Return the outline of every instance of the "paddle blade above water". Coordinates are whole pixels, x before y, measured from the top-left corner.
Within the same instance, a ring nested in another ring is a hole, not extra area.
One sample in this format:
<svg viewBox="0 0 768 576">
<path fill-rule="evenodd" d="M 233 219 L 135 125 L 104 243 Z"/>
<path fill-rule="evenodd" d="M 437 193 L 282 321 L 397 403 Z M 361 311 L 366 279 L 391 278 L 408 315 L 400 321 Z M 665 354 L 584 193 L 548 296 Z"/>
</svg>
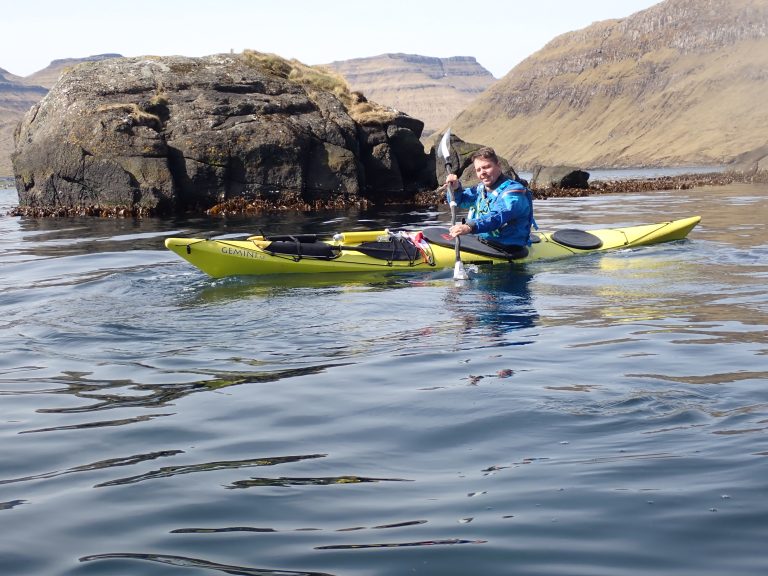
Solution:
<svg viewBox="0 0 768 576">
<path fill-rule="evenodd" d="M 449 127 L 444 134 L 440 142 L 438 150 L 441 157 L 443 158 L 447 168 L 450 172 L 451 161 L 450 163 L 450 146 L 451 132 Z"/>
</svg>

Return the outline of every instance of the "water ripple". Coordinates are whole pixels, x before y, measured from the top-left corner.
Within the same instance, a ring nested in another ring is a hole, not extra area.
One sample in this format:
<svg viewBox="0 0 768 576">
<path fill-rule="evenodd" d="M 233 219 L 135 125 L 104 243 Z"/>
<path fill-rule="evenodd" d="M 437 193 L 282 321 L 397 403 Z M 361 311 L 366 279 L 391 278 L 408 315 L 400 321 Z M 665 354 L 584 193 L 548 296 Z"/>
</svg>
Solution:
<svg viewBox="0 0 768 576">
<path fill-rule="evenodd" d="M 257 487 L 274 486 L 286 487 L 293 486 L 321 486 L 326 485 L 349 484 L 391 482 L 408 482 L 409 480 L 394 478 L 375 478 L 350 475 L 341 475 L 343 476 L 323 477 L 307 477 L 303 478 L 291 477 L 267 478 L 251 478 L 247 480 L 236 481 L 226 487 L 232 489 L 237 489 Z"/>
<path fill-rule="evenodd" d="M 92 428 L 97 428 L 128 425 L 140 422 L 147 422 L 156 418 L 171 416 L 175 414 L 169 413 L 164 414 L 143 415 L 130 418 L 117 419 L 105 421 L 81 423 L 77 424 L 57 426 L 30 430 L 23 430 L 17 433 L 22 434 L 71 430 L 80 430 Z"/>
<path fill-rule="evenodd" d="M 731 373 L 721 373 L 696 376 L 674 376 L 662 374 L 646 373 L 630 373 L 625 376 L 629 377 L 650 379 L 695 385 L 719 385 L 748 380 L 764 380 L 768 379 L 768 372 L 744 371 L 738 371 Z"/>
<path fill-rule="evenodd" d="M 182 528 L 171 530 L 171 533 L 178 534 L 216 534 L 236 532 L 275 533 L 287 530 L 279 530 L 274 528 L 270 528 L 242 526 L 232 526 L 234 527 L 211 528 Z M 334 529 L 335 532 L 348 532 L 368 530 L 376 530 L 395 529 L 416 526 L 426 524 L 428 520 L 412 520 L 370 527 L 360 526 Z M 294 532 L 317 531 L 323 530 L 319 528 L 295 528 L 288 530 Z"/>
<path fill-rule="evenodd" d="M 218 571 L 228 574 L 247 576 L 334 576 L 333 574 L 308 571 L 295 571 L 276 569 L 256 568 L 218 563 L 201 559 L 182 556 L 155 554 L 127 553 L 106 553 L 80 557 L 80 562 L 85 562 L 109 560 L 137 560 L 153 562 L 186 568 L 198 568 Z"/>
<path fill-rule="evenodd" d="M 308 455 L 285 456 L 250 459 L 234 461 L 209 462 L 198 464 L 165 467 L 139 475 L 114 480 L 98 484 L 96 487 L 102 487 L 132 484 L 160 478 L 169 478 L 174 476 L 228 469 L 239 469 L 252 467 L 273 466 L 282 464 L 326 457 L 326 454 L 310 454 Z"/>
<path fill-rule="evenodd" d="M 192 394 L 246 384 L 259 384 L 279 381 L 285 379 L 316 374 L 345 364 L 334 363 L 321 365 L 276 370 L 252 371 L 238 371 L 190 370 L 185 373 L 194 377 L 206 376 L 205 378 L 190 382 L 153 384 L 141 384 L 129 379 L 113 380 L 91 380 L 88 373 L 71 372 L 57 378 L 39 378 L 40 382 L 61 384 L 60 388 L 5 390 L 0 390 L 0 395 L 26 395 L 55 394 L 68 395 L 95 402 L 85 405 L 70 407 L 39 407 L 36 412 L 65 414 L 82 413 L 132 407 L 155 408 L 167 406 L 182 398 Z M 123 423 L 145 421 L 148 416 L 124 420 Z M 183 369 L 167 373 L 177 377 L 184 374 Z M 34 378 L 25 378 L 25 386 L 38 380 Z M 100 425 L 118 425 L 120 421 L 111 421 Z"/>
<path fill-rule="evenodd" d="M 184 452 L 180 450 L 167 450 L 144 454 L 134 455 L 128 457 L 114 458 L 73 467 L 65 470 L 48 472 L 19 478 L 5 479 L 0 479 L 0 485 L 16 483 L 42 479 L 48 479 L 66 475 L 123 466 L 131 466 L 138 463 L 177 455 Z"/>
<path fill-rule="evenodd" d="M 488 541 L 482 540 L 446 539 L 444 540 L 435 540 L 410 542 L 388 543 L 358 544 L 346 544 L 332 545 L 316 546 L 315 550 L 351 550 L 377 548 L 401 548 L 412 547 L 435 546 L 455 545 L 460 544 L 483 544 Z"/>
<path fill-rule="evenodd" d="M 4 502 L 0 502 L 0 510 L 8 510 L 27 503 L 27 501 L 20 499 Z"/>
</svg>

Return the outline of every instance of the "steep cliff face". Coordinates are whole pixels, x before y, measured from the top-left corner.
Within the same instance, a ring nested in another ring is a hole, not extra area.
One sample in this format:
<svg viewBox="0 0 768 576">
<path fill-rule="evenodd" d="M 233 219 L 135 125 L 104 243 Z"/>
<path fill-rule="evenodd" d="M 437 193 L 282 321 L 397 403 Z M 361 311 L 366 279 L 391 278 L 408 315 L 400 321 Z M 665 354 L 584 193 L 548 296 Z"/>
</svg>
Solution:
<svg viewBox="0 0 768 576">
<path fill-rule="evenodd" d="M 668 0 L 624 19 L 599 22 L 584 29 L 559 36 L 514 69 L 479 98 L 452 122 L 454 131 L 468 140 L 487 142 L 520 166 L 565 163 L 590 167 L 613 166 L 719 164 L 767 143 L 768 125 L 768 3 L 764 0 Z"/>
<path fill-rule="evenodd" d="M 379 56 L 334 62 L 326 66 L 343 75 L 352 89 L 363 93 L 370 99 L 402 111 L 423 121 L 425 125 L 424 132 L 425 137 L 444 127 L 450 119 L 463 110 L 480 94 L 495 82 L 495 78 L 472 57 L 464 56 L 440 58 L 406 54 L 384 54 Z"/>
</svg>

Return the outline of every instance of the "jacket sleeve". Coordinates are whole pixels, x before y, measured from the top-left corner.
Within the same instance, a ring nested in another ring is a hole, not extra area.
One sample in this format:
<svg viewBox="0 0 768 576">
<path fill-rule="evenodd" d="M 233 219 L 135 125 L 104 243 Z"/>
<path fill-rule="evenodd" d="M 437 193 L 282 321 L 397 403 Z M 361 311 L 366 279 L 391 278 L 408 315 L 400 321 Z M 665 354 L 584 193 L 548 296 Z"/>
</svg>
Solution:
<svg viewBox="0 0 768 576">
<path fill-rule="evenodd" d="M 464 188 L 460 191 L 454 192 L 455 200 L 458 207 L 463 208 L 469 208 L 474 206 L 477 197 L 477 193 L 475 187 L 470 188 Z"/>
</svg>

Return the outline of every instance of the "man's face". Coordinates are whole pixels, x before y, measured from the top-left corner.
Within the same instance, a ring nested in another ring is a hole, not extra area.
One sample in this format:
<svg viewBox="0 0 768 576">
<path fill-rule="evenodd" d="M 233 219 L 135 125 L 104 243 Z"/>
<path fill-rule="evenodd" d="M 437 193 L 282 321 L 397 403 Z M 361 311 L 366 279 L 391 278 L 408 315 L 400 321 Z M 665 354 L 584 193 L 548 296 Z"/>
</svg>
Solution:
<svg viewBox="0 0 768 576">
<path fill-rule="evenodd" d="M 484 185 L 488 187 L 494 183 L 501 174 L 502 170 L 500 165 L 488 159 L 480 158 L 476 158 L 474 161 L 474 166 L 477 176 Z"/>
</svg>

